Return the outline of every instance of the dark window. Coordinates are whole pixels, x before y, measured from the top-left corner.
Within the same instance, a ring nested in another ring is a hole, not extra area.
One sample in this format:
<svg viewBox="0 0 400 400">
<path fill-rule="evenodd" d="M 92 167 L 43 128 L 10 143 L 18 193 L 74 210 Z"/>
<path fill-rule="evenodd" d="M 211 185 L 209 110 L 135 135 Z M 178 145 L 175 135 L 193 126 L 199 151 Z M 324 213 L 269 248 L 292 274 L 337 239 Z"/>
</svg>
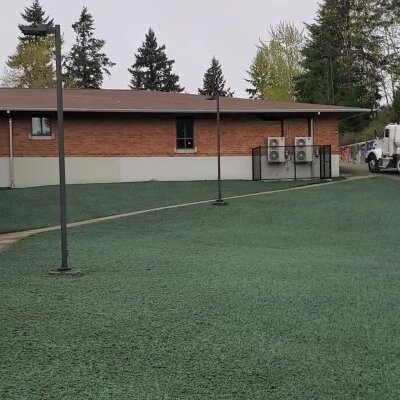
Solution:
<svg viewBox="0 0 400 400">
<path fill-rule="evenodd" d="M 390 134 L 390 130 L 389 129 L 385 129 L 385 133 L 384 137 L 387 138 L 389 138 Z"/>
<path fill-rule="evenodd" d="M 32 136 L 51 136 L 51 122 L 49 117 L 32 117 Z"/>
<path fill-rule="evenodd" d="M 176 148 L 179 149 L 194 149 L 194 122 L 193 118 L 187 117 L 178 117 L 176 120 L 177 137 L 177 141 Z"/>
</svg>

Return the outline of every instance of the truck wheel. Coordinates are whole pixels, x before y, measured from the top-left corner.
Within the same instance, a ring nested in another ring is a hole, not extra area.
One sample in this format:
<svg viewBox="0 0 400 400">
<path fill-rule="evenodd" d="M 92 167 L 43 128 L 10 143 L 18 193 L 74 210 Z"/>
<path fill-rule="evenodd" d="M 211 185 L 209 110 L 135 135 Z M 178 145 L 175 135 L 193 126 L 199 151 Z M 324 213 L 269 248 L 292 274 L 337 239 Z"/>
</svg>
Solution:
<svg viewBox="0 0 400 400">
<path fill-rule="evenodd" d="M 400 173 L 400 160 L 399 158 L 396 162 L 396 168 L 398 173 Z"/>
<path fill-rule="evenodd" d="M 377 160 L 375 155 L 374 155 L 370 157 L 368 163 L 369 170 L 371 173 L 375 173 L 379 172 L 379 169 L 378 160 Z"/>
</svg>

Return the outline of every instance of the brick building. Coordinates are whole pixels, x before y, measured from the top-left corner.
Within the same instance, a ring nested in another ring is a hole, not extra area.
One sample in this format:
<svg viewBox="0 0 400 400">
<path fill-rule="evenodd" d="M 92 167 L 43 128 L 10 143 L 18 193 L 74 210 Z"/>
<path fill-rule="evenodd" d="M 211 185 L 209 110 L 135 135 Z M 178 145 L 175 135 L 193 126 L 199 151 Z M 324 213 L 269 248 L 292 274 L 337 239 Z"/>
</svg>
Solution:
<svg viewBox="0 0 400 400">
<path fill-rule="evenodd" d="M 123 182 L 153 180 L 199 180 L 216 179 L 216 142 L 215 101 L 209 101 L 206 97 L 196 95 L 126 90 L 64 90 L 66 175 L 68 183 Z M 314 144 L 332 146 L 332 169 L 334 177 L 339 174 L 339 141 L 338 124 L 341 119 L 369 111 L 362 109 L 294 103 L 287 103 L 231 98 L 221 98 L 222 164 L 222 179 L 252 179 L 252 148 L 265 145 L 268 137 L 285 137 L 287 145 L 292 145 L 294 138 L 299 136 L 312 137 Z M 56 92 L 51 89 L 18 89 L 0 88 L 0 187 L 13 186 L 19 187 L 58 184 L 58 160 L 56 108 Z"/>
</svg>

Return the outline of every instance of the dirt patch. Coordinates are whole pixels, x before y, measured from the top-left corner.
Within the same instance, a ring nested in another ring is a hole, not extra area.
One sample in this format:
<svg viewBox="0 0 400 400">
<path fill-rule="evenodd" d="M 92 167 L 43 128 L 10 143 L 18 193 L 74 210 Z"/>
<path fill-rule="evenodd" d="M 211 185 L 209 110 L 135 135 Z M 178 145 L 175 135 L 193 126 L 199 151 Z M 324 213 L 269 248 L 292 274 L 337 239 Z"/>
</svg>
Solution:
<svg viewBox="0 0 400 400">
<path fill-rule="evenodd" d="M 392 179 L 400 181 L 400 174 L 396 170 L 392 170 L 382 171 L 379 173 L 370 173 L 368 169 L 368 165 L 365 163 L 356 164 L 344 163 L 340 163 L 340 175 L 345 177 L 364 176 L 381 176 Z"/>
</svg>

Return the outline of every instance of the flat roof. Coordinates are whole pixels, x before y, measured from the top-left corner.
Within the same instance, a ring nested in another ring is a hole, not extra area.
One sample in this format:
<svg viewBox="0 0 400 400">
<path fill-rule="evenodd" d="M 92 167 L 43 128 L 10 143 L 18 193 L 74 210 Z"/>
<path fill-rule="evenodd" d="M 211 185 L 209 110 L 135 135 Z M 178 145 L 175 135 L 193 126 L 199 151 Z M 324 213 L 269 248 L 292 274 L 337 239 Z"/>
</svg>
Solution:
<svg viewBox="0 0 400 400">
<path fill-rule="evenodd" d="M 214 101 L 207 100 L 207 96 L 177 93 L 160 92 L 140 90 L 88 89 L 64 89 L 63 93 L 64 105 L 64 111 L 69 112 L 139 113 L 175 113 L 206 114 L 215 113 L 216 106 Z M 270 114 L 300 114 L 327 113 L 354 114 L 369 113 L 370 109 L 349 107 L 291 102 L 280 102 L 229 97 L 221 97 L 221 114 L 265 113 Z M 0 111 L 16 111 L 37 112 L 56 111 L 56 89 L 32 89 L 0 88 Z"/>
</svg>

